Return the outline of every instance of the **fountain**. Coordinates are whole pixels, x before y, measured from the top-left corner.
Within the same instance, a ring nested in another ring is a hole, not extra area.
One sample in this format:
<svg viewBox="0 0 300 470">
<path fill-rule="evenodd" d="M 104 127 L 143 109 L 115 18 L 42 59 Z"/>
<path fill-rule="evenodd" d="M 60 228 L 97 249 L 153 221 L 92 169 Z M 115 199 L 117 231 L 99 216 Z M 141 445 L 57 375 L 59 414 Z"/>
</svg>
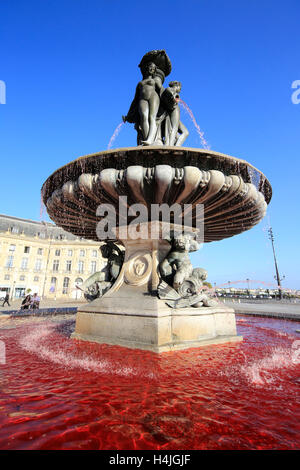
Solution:
<svg viewBox="0 0 300 470">
<path fill-rule="evenodd" d="M 203 449 L 299 449 L 299 417 L 295 406 L 299 390 L 300 341 L 297 323 L 287 320 L 238 315 L 236 322 L 233 310 L 217 303 L 204 288 L 206 269 L 192 267 L 188 253 L 196 250 L 201 242 L 211 242 L 235 235 L 249 229 L 260 221 L 271 198 L 271 187 L 264 175 L 245 161 L 205 149 L 185 148 L 181 145 L 188 132 L 181 122 L 178 106 L 180 85 L 173 82 L 165 91 L 160 85 L 159 106 L 153 122 L 143 125 L 139 109 L 139 95 L 124 120 L 134 122 L 138 135 L 138 147 L 106 151 L 82 157 L 56 171 L 43 185 L 42 197 L 49 214 L 57 224 L 79 236 L 98 241 L 106 266 L 85 280 L 83 286 L 88 303 L 78 309 L 75 330 L 75 315 L 5 316 L 0 319 L 0 344 L 5 352 L 0 359 L 0 449 L 72 449 L 131 450 L 154 450 L 158 457 L 160 451 Z M 140 64 L 149 88 L 157 81 L 157 88 L 170 71 L 171 65 L 164 51 L 150 51 Z M 152 209 L 158 206 L 184 208 L 186 217 L 163 217 Z M 106 222 L 109 236 L 105 238 L 102 232 Z M 164 354 L 154 353 L 173 349 L 184 349 Z M 145 67 L 150 59 L 155 66 Z"/>
<path fill-rule="evenodd" d="M 171 62 L 165 51 L 157 50 L 146 53 L 139 64 L 143 78 L 138 84 L 133 102 L 123 122 L 134 123 L 137 134 L 137 147 L 113 149 L 81 157 L 57 170 L 47 179 L 42 188 L 42 198 L 52 220 L 58 225 L 78 236 L 102 242 L 101 251 L 107 262 L 105 269 L 86 280 L 83 286 L 88 303 L 78 309 L 74 337 L 83 340 L 160 352 L 212 344 L 241 341 L 242 337 L 237 335 L 234 310 L 218 303 L 203 290 L 207 272 L 202 268 L 193 268 L 188 253 L 199 249 L 199 243 L 216 241 L 236 235 L 256 225 L 264 216 L 271 197 L 271 185 L 263 174 L 246 161 L 206 149 L 187 148 L 182 146 L 189 132 L 180 119 L 180 82 L 172 80 L 167 88 L 163 87 L 164 79 L 171 73 Z M 167 208 L 168 216 L 163 212 Z"/>
</svg>

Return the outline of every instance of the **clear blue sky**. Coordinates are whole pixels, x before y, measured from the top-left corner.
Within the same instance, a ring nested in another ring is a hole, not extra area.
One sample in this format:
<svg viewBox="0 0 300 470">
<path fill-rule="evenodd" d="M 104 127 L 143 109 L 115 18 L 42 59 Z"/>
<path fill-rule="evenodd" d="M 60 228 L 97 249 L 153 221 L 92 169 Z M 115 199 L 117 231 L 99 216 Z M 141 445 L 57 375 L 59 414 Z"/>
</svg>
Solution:
<svg viewBox="0 0 300 470">
<path fill-rule="evenodd" d="M 156 1 L 143 2 L 135 0 L 0 0 L 0 42 L 1 46 L 0 79 L 6 82 L 8 103 L 0 105 L 1 213 L 40 220 L 40 186 L 54 170 L 78 156 L 106 149 L 111 135 L 130 105 L 140 74 L 137 65 L 145 52 L 152 49 L 165 49 L 171 58 L 173 69 L 170 79 L 183 81 L 182 98 L 191 108 L 212 149 L 245 159 L 264 172 L 272 184 L 273 194 L 267 217 L 254 229 L 231 239 L 207 245 L 193 256 L 193 263 L 208 268 L 210 281 L 218 283 L 248 278 L 272 282 L 274 271 L 271 247 L 264 230 L 269 220 L 274 230 L 280 272 L 286 275 L 285 286 L 300 289 L 299 260 L 299 239 L 300 105 L 291 103 L 292 81 L 300 79 L 300 49 L 299 38 L 300 0 L 273 1 L 269 0 L 216 0 Z M 117 137 L 114 147 L 135 146 L 135 132 L 128 123 Z M 188 117 L 183 114 L 182 119 L 191 131 L 185 146 L 200 147 L 199 138 Z"/>
</svg>

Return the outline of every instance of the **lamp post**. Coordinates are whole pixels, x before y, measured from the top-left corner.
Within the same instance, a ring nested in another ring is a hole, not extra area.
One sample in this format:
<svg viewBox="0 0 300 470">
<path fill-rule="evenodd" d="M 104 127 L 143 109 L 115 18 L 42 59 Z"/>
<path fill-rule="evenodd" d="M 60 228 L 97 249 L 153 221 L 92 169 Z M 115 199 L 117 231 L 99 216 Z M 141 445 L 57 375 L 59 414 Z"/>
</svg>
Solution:
<svg viewBox="0 0 300 470">
<path fill-rule="evenodd" d="M 51 232 L 49 236 L 47 224 L 43 221 L 42 220 L 42 224 L 43 224 L 45 228 L 45 232 L 46 238 L 47 236 L 49 240 L 48 245 L 47 261 L 46 262 L 45 274 L 44 278 L 42 294 L 42 299 L 44 298 L 45 288 L 46 285 L 48 268 L 50 256 L 51 243 L 52 241 L 51 234 Z"/>
<path fill-rule="evenodd" d="M 277 283 L 279 291 L 279 298 L 282 299 L 282 292 L 281 281 L 286 278 L 285 277 L 284 274 L 282 278 L 280 278 L 277 261 L 275 252 L 274 241 L 274 237 L 272 229 L 272 227 L 271 226 L 268 230 L 269 238 L 271 240 L 274 258 L 275 268 L 276 275 L 275 273 L 274 279 L 278 282 Z"/>
<path fill-rule="evenodd" d="M 14 300 L 14 296 L 15 290 L 16 281 L 14 279 L 12 287 L 11 295 L 10 297 L 12 302 Z"/>
</svg>

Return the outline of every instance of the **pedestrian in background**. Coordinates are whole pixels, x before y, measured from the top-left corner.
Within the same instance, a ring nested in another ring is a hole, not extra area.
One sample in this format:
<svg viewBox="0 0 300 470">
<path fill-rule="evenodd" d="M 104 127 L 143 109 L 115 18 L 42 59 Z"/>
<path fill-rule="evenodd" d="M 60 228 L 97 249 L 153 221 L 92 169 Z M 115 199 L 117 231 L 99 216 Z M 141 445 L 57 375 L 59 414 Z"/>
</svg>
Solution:
<svg viewBox="0 0 300 470">
<path fill-rule="evenodd" d="M 9 306 L 10 306 L 9 299 L 9 293 L 7 292 L 3 303 L 2 306 L 3 308 L 6 302 L 8 305 Z"/>
</svg>

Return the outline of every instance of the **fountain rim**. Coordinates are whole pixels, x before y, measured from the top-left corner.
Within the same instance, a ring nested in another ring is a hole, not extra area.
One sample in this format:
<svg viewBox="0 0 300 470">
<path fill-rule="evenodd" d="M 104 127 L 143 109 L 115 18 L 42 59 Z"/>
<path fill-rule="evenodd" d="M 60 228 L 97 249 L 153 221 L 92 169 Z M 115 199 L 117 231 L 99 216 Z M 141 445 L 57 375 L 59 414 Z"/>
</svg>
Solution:
<svg viewBox="0 0 300 470">
<path fill-rule="evenodd" d="M 202 154 L 208 157 L 217 157 L 223 160 L 228 160 L 232 162 L 239 163 L 251 168 L 265 178 L 265 182 L 269 187 L 272 192 L 271 185 L 268 179 L 264 174 L 264 173 L 245 160 L 230 155 L 215 151 L 206 149 L 189 147 L 168 146 L 160 145 L 156 145 L 154 146 L 143 146 L 125 147 L 114 149 L 109 149 L 90 154 L 80 156 L 55 170 L 46 180 L 43 184 L 41 190 L 43 202 L 46 203 L 47 199 L 50 195 L 45 189 L 47 184 L 55 175 L 82 160 L 88 160 L 97 157 L 113 157 L 118 158 L 118 154 L 126 152 L 134 152 L 139 151 L 143 152 L 160 151 L 161 154 L 168 154 L 171 150 L 178 156 L 186 152 L 200 154 Z M 272 193 L 268 201 L 265 202 L 269 203 L 272 197 Z"/>
</svg>

